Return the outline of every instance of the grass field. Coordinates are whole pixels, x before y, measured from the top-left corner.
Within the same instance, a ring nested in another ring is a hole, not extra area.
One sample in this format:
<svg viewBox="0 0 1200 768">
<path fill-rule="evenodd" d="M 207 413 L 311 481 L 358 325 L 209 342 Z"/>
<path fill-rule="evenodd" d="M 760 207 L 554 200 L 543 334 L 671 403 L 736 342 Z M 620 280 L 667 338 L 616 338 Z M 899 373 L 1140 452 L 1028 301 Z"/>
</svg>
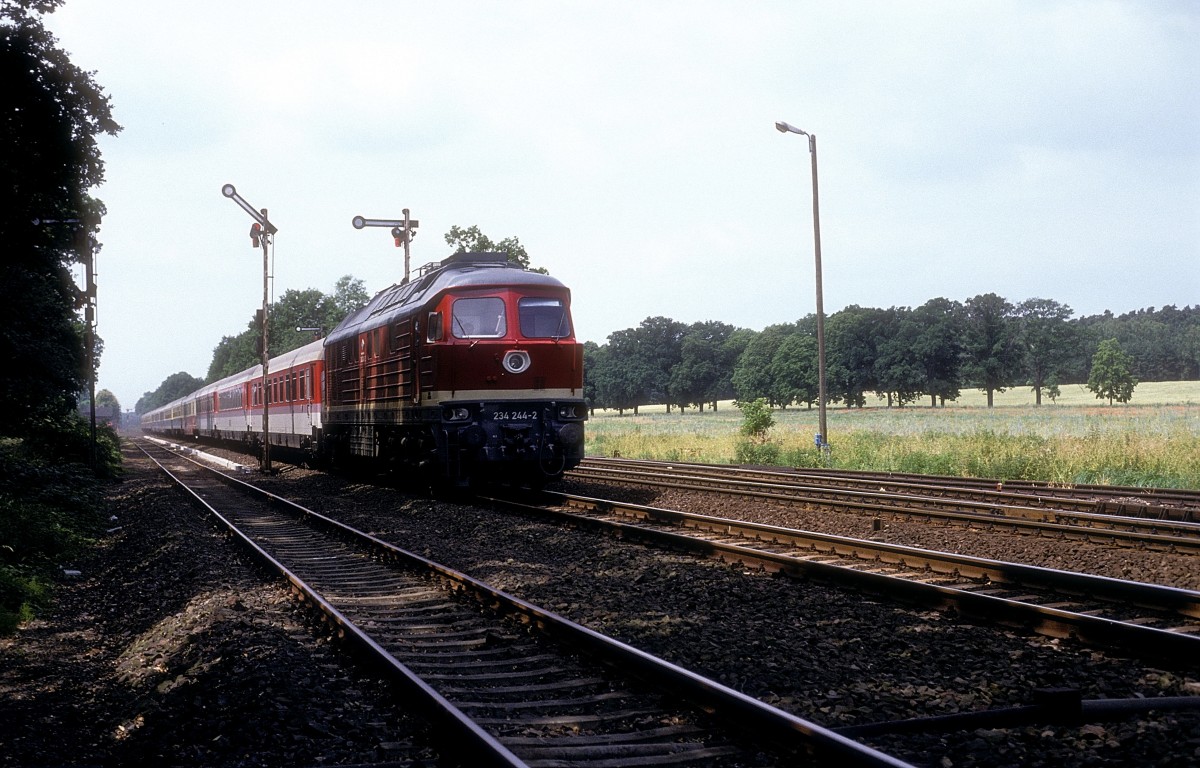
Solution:
<svg viewBox="0 0 1200 768">
<path fill-rule="evenodd" d="M 815 466 L 1046 481 L 1066 484 L 1091 483 L 1200 489 L 1200 382 L 1139 383 L 1131 403 L 1110 406 L 1079 385 L 1065 386 L 1056 402 L 1036 406 L 1028 387 L 996 394 L 995 407 L 988 410 L 984 393 L 972 389 L 944 408 L 930 408 L 928 402 L 903 408 L 886 408 L 886 403 L 870 401 L 865 409 L 827 408 L 830 454 L 824 458 L 812 445 L 818 422 L 817 409 L 793 408 L 773 411 L 775 422 L 765 445 L 749 445 L 738 435 L 743 415 L 731 402 L 722 402 L 717 411 L 668 412 L 661 405 L 639 409 L 639 416 L 599 410 L 588 422 L 587 454 L 715 463 L 735 463 L 738 459 L 792 466 Z"/>
</svg>

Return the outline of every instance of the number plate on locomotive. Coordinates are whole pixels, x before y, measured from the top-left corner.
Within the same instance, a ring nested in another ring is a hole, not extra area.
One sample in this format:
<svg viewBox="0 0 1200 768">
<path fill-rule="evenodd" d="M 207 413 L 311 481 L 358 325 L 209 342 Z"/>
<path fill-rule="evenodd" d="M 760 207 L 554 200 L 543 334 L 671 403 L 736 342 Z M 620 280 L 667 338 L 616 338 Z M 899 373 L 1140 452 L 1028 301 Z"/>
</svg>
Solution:
<svg viewBox="0 0 1200 768">
<path fill-rule="evenodd" d="M 492 417 L 494 421 L 531 421 L 537 418 L 537 410 L 515 411 L 498 411 L 493 412 Z"/>
</svg>

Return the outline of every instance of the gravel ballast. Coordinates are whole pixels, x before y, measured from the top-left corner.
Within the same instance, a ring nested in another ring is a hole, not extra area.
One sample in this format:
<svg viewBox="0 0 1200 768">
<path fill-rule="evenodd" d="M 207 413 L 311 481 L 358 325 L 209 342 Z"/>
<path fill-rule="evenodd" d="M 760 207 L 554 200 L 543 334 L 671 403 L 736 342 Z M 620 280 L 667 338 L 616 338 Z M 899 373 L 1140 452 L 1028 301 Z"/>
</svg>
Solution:
<svg viewBox="0 0 1200 768">
<path fill-rule="evenodd" d="M 220 534 L 147 460 L 125 451 L 126 479 L 107 495 L 114 531 L 102 540 L 87 559 L 69 565 L 81 575 L 60 584 L 53 609 L 0 643 L 0 766 L 296 766 L 418 760 L 432 754 L 420 746 L 423 725 L 396 707 L 389 688 L 356 668 L 310 626 L 283 585 L 269 581 L 247 563 L 229 538 Z"/>
<path fill-rule="evenodd" d="M 120 529 L 105 540 L 77 582 L 64 584 L 53 612 L 0 644 L 0 765 L 116 765 L 137 760 L 162 765 L 309 765 L 362 763 L 425 757 L 422 724 L 393 702 L 386 687 L 345 660 L 297 614 L 287 594 L 242 562 L 237 550 L 138 460 L 127 458 L 129 476 L 109 498 Z M 891 605 L 871 597 L 670 552 L 659 551 L 465 503 L 442 501 L 296 468 L 263 481 L 271 490 L 797 714 L 832 728 L 878 721 L 1031 704 L 1036 688 L 1078 688 L 1085 699 L 1200 695 L 1194 670 L 1171 669 L 1029 634 L 959 623 L 954 617 Z M 870 744 L 922 766 L 1133 765 L 1185 766 L 1200 763 L 1200 712 L 1186 710 L 1112 722 L 876 737 Z"/>
</svg>

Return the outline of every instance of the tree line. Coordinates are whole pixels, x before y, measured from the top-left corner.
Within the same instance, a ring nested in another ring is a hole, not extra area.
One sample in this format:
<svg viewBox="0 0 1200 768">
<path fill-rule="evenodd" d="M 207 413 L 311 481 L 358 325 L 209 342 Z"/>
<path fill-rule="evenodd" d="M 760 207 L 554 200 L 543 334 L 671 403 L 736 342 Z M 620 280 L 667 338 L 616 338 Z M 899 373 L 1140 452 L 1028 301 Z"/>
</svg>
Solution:
<svg viewBox="0 0 1200 768">
<path fill-rule="evenodd" d="M 890 406 L 904 406 L 926 400 L 934 407 L 957 399 L 964 388 L 985 391 L 990 408 L 996 393 L 1023 386 L 1034 391 L 1036 404 L 1056 397 L 1062 384 L 1088 384 L 1099 397 L 1127 402 L 1137 381 L 1194 380 L 1200 377 L 1200 307 L 1145 309 L 1117 316 L 1110 313 L 1074 319 L 1071 308 L 1054 300 L 1035 298 L 1014 303 L 991 292 L 961 302 L 935 297 L 919 307 L 870 308 L 852 305 L 825 319 L 827 402 L 853 407 L 863 407 L 869 392 L 884 398 Z M 746 403 L 763 397 L 771 406 L 814 405 L 819 396 L 816 318 L 811 314 L 795 322 L 776 324 L 757 332 L 713 320 L 687 324 L 664 317 L 649 317 L 637 327 L 611 333 L 606 344 L 585 344 L 585 397 L 593 409 L 634 410 L 649 404 L 700 408 L 731 398 Z"/>
<path fill-rule="evenodd" d="M 1029 299 L 1015 304 L 991 292 L 960 302 L 938 297 L 918 307 L 867 308 L 853 305 L 827 317 L 825 324 L 828 403 L 862 408 L 873 393 L 895 407 L 926 401 L 934 407 L 956 400 L 965 388 L 985 391 L 990 407 L 995 393 L 1026 385 L 1034 392 L 1036 404 L 1057 397 L 1061 385 L 1086 384 L 1102 398 L 1128 402 L 1137 381 L 1194 380 L 1200 377 L 1200 307 L 1143 309 L 1114 317 L 1111 312 L 1073 320 L 1070 307 L 1049 299 Z M 777 324 L 755 331 L 712 320 L 687 324 L 664 317 L 648 317 L 637 327 L 612 332 L 604 345 L 585 343 L 585 398 L 593 409 L 634 410 L 649 404 L 701 409 L 730 398 L 746 403 L 762 398 L 773 407 L 816 405 L 819 394 L 816 318 L 810 314 L 796 322 Z M 369 299 L 361 281 L 348 275 L 339 279 L 331 295 L 312 289 L 287 291 L 269 310 L 269 334 L 272 354 L 280 354 L 320 337 Z M 242 333 L 223 337 L 216 347 L 205 379 L 177 372 L 137 402 L 139 414 L 260 362 L 256 344 L 262 334 L 257 320 L 251 317 Z M 456 226 L 446 238 L 465 232 Z"/>
</svg>

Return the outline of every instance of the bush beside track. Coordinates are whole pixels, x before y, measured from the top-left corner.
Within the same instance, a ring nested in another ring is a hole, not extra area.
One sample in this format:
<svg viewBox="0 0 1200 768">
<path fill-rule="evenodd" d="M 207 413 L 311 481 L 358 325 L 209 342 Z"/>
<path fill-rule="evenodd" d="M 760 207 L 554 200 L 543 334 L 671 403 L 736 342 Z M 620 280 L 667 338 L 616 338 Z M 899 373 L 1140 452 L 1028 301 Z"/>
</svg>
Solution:
<svg viewBox="0 0 1200 768">
<path fill-rule="evenodd" d="M 31 619 L 46 602 L 54 584 L 103 529 L 105 517 L 101 501 L 102 490 L 119 474 L 120 458 L 117 435 L 109 426 L 98 426 L 94 466 L 89 425 L 72 413 L 59 422 L 46 424 L 40 432 L 27 438 L 0 437 L 0 635 L 11 633 L 21 621 Z"/>
</svg>

